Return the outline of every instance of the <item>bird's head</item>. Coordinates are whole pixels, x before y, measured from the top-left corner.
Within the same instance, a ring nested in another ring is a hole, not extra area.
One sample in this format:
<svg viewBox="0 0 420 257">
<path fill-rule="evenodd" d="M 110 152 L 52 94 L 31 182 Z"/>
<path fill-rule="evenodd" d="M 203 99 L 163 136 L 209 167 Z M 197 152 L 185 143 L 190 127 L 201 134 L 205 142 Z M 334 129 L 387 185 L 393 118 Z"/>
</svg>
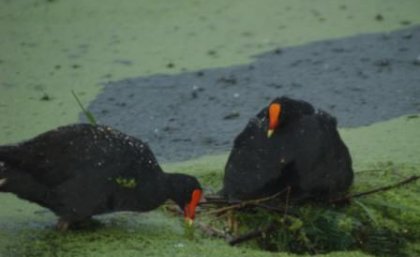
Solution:
<svg viewBox="0 0 420 257">
<path fill-rule="evenodd" d="M 288 97 L 283 96 L 274 99 L 269 105 L 267 109 L 268 129 L 267 133 L 267 137 L 270 138 L 274 132 L 278 130 L 280 126 L 284 126 L 288 123 L 292 121 L 300 118 L 305 115 L 312 115 L 315 111 L 312 105 L 306 101 L 293 99 Z"/>
<path fill-rule="evenodd" d="M 202 190 L 200 189 L 194 189 L 191 194 L 190 200 L 187 203 L 184 207 L 184 215 L 185 221 L 190 227 L 193 223 L 193 221 L 195 217 L 195 211 L 198 204 L 200 202 L 204 199 L 203 196 Z"/>
<path fill-rule="evenodd" d="M 267 137 L 270 138 L 273 134 L 275 130 L 279 127 L 282 113 L 282 104 L 278 101 L 274 101 L 268 105 L 268 126 Z"/>
<path fill-rule="evenodd" d="M 201 201 L 204 201 L 204 197 L 202 189 L 200 184 L 195 177 L 183 174 L 170 174 L 171 187 L 172 189 L 169 197 L 176 202 L 179 207 L 184 211 L 184 218 L 186 223 L 190 226 L 192 225 L 195 217 L 196 208 Z"/>
</svg>

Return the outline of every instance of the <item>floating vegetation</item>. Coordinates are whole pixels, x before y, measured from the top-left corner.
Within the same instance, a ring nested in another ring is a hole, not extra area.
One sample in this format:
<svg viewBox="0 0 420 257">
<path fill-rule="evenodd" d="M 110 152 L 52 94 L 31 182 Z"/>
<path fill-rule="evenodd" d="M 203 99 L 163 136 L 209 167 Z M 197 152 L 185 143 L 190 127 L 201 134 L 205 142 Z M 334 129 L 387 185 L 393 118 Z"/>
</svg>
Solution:
<svg viewBox="0 0 420 257">
<path fill-rule="evenodd" d="M 419 174 L 418 168 L 396 166 L 391 162 L 378 164 L 375 168 L 376 172 L 358 172 L 356 176 L 355 187 L 352 191 L 361 193 L 352 193 L 353 197 L 332 204 L 324 203 L 318 203 L 290 204 L 285 201 L 273 203 L 271 199 L 267 199 L 224 205 L 220 202 L 216 204 L 217 208 L 206 212 L 202 212 L 202 221 L 206 223 L 203 232 L 209 235 L 222 237 L 231 245 L 245 244 L 252 247 L 269 251 L 289 252 L 297 254 L 322 254 L 337 251 L 348 251 L 359 250 L 377 256 L 408 256 L 419 255 L 420 229 L 420 203 L 418 198 L 419 186 L 419 176 L 412 176 L 402 181 L 404 177 L 415 174 Z M 385 186 L 378 189 L 371 190 L 380 186 Z"/>
<path fill-rule="evenodd" d="M 271 251 L 283 251 L 304 254 L 316 254 L 347 250 L 361 250 L 368 253 L 380 256 L 407 256 L 404 251 L 407 244 L 414 235 L 409 233 L 388 225 L 386 220 L 376 222 L 375 224 L 362 208 L 352 205 L 345 207 L 324 207 L 312 205 L 291 208 L 295 215 L 280 215 L 264 210 L 255 210 L 251 212 L 242 211 L 236 215 L 242 232 L 256 228 L 269 228 L 262 231 L 260 236 L 256 239 L 256 244 L 259 248 Z"/>
</svg>

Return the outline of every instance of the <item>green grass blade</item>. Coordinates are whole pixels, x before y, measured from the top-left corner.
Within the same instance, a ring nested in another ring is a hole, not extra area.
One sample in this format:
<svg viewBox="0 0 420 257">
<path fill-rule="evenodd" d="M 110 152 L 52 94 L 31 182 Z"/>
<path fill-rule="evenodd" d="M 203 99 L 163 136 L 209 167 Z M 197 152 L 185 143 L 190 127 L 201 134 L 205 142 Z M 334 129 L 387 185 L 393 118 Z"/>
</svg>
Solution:
<svg viewBox="0 0 420 257">
<path fill-rule="evenodd" d="M 378 223 L 372 212 L 373 211 L 361 202 L 357 200 L 353 199 L 353 202 L 361 207 L 365 212 L 369 218 L 370 219 L 374 222 L 375 225 L 378 225 Z"/>
<path fill-rule="evenodd" d="M 418 209 L 404 205 L 401 204 L 389 203 L 383 201 L 377 200 L 369 200 L 365 202 L 369 204 L 369 205 L 373 205 L 379 207 L 393 209 L 401 211 L 410 212 L 417 212 L 418 210 Z"/>
<path fill-rule="evenodd" d="M 72 94 L 76 100 L 79 106 L 83 112 L 87 119 L 92 125 L 96 125 L 96 119 L 95 119 L 93 114 L 87 110 L 85 109 L 80 100 L 74 91 L 72 89 Z"/>
</svg>

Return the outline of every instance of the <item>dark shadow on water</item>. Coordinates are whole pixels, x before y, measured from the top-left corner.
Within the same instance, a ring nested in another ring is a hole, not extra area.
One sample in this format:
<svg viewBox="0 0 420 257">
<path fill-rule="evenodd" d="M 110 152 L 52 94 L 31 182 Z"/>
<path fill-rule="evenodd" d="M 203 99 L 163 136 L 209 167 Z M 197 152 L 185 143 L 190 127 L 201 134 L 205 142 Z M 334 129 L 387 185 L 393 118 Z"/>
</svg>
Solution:
<svg viewBox="0 0 420 257">
<path fill-rule="evenodd" d="M 370 34 L 335 40 L 322 41 L 301 46 L 278 49 L 256 56 L 249 64 L 190 72 L 173 75 L 159 75 L 126 79 L 106 84 L 103 91 L 91 104 L 89 108 L 100 123 L 109 125 L 147 141 L 160 160 L 183 160 L 202 155 L 228 150 L 235 135 L 241 131 L 250 117 L 254 115 L 275 96 L 286 95 L 306 100 L 336 116 L 340 127 L 352 127 L 365 125 L 420 111 L 420 26 L 385 34 Z"/>
</svg>

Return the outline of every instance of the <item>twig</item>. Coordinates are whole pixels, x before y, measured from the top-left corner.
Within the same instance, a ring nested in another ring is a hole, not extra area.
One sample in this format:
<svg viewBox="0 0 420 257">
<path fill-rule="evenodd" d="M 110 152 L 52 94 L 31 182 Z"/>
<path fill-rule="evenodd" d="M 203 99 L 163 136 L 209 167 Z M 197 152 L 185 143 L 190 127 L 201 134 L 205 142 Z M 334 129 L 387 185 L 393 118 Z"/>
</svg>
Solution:
<svg viewBox="0 0 420 257">
<path fill-rule="evenodd" d="M 270 222 L 265 228 L 259 228 L 242 235 L 235 238 L 229 241 L 229 243 L 231 246 L 256 238 L 263 236 L 276 228 L 275 224 L 274 222 Z M 290 193 L 291 189 L 292 188 L 288 187 L 286 189 L 287 196 L 286 194 L 286 200 L 285 207 L 286 208 L 277 210 L 275 211 L 280 211 L 283 213 L 283 217 L 286 217 L 288 210 Z M 257 207 L 261 207 L 261 204 L 260 206 Z M 268 206 L 263 206 L 266 207 Z"/>
<path fill-rule="evenodd" d="M 225 239 L 227 241 L 231 240 L 232 238 L 229 234 L 212 226 L 208 224 L 203 223 L 196 221 L 194 223 L 195 227 L 196 226 L 205 234 L 209 236 L 217 237 Z M 171 212 L 175 214 L 182 214 L 182 212 L 177 206 L 173 205 L 166 205 L 165 207 L 167 211 Z"/>
<path fill-rule="evenodd" d="M 243 242 L 248 241 L 252 239 L 260 237 L 269 232 L 275 229 L 276 226 L 275 226 L 274 222 L 271 222 L 269 225 L 264 228 L 259 228 L 251 231 L 247 233 L 232 239 L 228 241 L 229 245 L 233 246 Z"/>
<path fill-rule="evenodd" d="M 206 195 L 205 197 L 206 201 L 204 202 L 200 202 L 199 205 L 218 204 L 216 203 L 226 203 L 226 198 L 223 197 L 223 196 L 216 194 L 212 194 L 210 195 Z"/>
<path fill-rule="evenodd" d="M 214 200 L 212 199 L 210 200 L 206 199 L 206 202 L 202 202 L 197 205 L 204 207 L 216 205 L 224 205 L 231 204 L 229 205 L 238 204 L 242 202 L 243 201 L 238 200 L 232 201 L 233 200 L 221 199 Z"/>
<path fill-rule="evenodd" d="M 286 189 L 287 189 L 286 201 L 284 211 L 284 216 L 288 215 L 287 214 L 288 209 L 289 205 L 289 201 L 291 188 L 289 185 Z"/>
<path fill-rule="evenodd" d="M 283 214 L 287 211 L 285 208 L 273 206 L 274 205 L 260 204 L 255 204 L 252 206 L 270 211 L 271 211 Z"/>
<path fill-rule="evenodd" d="M 354 198 L 356 198 L 380 192 L 388 191 L 388 190 L 399 187 L 406 184 L 413 182 L 419 179 L 420 179 L 420 176 L 418 176 L 414 175 L 401 181 L 397 183 L 378 188 L 371 190 L 363 192 L 356 193 L 345 196 L 341 198 L 335 199 L 330 200 L 330 203 L 338 203 L 347 202 Z"/>
<path fill-rule="evenodd" d="M 246 201 L 240 201 L 237 203 L 211 211 L 207 212 L 208 215 L 217 214 L 225 212 L 229 210 L 242 208 L 246 206 L 252 205 L 256 205 L 260 203 L 268 201 L 274 199 L 286 191 L 289 188 L 286 188 L 286 189 L 279 192 L 270 196 L 262 198 Z M 231 203 L 227 202 L 225 203 L 229 204 Z"/>
</svg>

